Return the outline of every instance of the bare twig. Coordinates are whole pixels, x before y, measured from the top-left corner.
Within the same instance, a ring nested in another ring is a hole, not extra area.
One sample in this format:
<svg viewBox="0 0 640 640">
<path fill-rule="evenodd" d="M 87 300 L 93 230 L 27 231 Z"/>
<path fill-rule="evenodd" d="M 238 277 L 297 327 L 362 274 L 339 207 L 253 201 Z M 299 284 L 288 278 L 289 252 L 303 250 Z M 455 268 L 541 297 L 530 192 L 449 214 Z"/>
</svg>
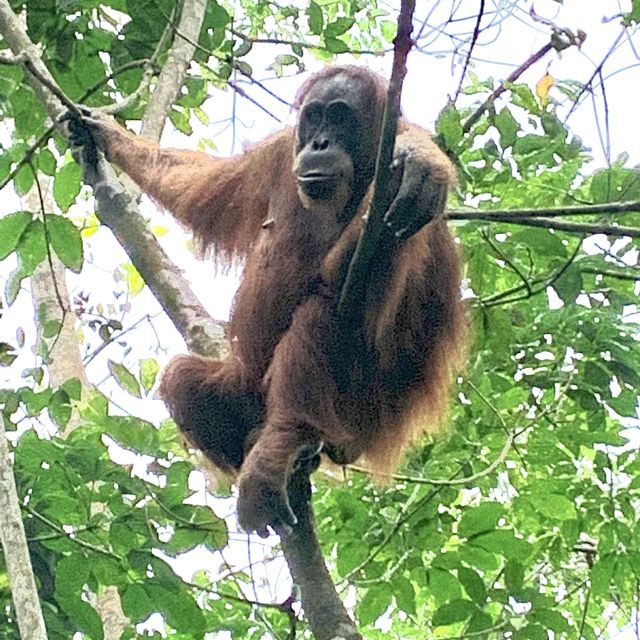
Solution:
<svg viewBox="0 0 640 640">
<path fill-rule="evenodd" d="M 400 482 L 405 482 L 411 484 L 419 484 L 437 486 L 456 486 L 469 484 L 490 475 L 503 463 L 512 447 L 516 436 L 516 433 L 509 433 L 504 445 L 502 449 L 494 461 L 489 464 L 485 469 L 474 474 L 462 478 L 446 479 L 436 479 L 418 476 L 412 476 L 400 474 L 376 474 L 389 479 Z M 370 475 L 370 470 L 356 465 L 348 465 L 348 469 L 368 475 Z"/>
<path fill-rule="evenodd" d="M 274 38 L 254 37 L 248 36 L 235 29 L 229 29 L 231 34 L 252 45 L 257 44 L 283 45 L 303 48 L 303 49 L 327 51 L 332 51 L 322 44 L 317 44 L 296 40 L 297 41 L 278 38 Z M 379 56 L 384 55 L 385 50 L 377 51 L 356 49 L 349 49 L 348 52 L 354 55 L 370 55 Z"/>
<path fill-rule="evenodd" d="M 565 124 L 577 108 L 581 100 L 586 93 L 593 90 L 593 83 L 596 78 L 600 77 L 604 66 L 607 61 L 615 51 L 620 41 L 627 33 L 627 29 L 624 27 L 612 45 L 602 58 L 601 62 L 597 65 L 589 79 L 584 83 L 580 91 L 576 97 L 572 106 L 564 120 Z"/>
<path fill-rule="evenodd" d="M 464 64 L 458 87 L 452 102 L 456 102 L 462 90 L 463 83 L 466 76 L 467 70 L 480 33 L 480 27 L 485 11 L 485 0 L 480 0 L 480 4 L 471 40 Z"/>
<path fill-rule="evenodd" d="M 235 81 L 229 80 L 228 84 L 236 93 L 244 98 L 253 104 L 267 115 L 279 123 L 283 123 L 281 119 L 270 111 L 259 102 L 255 99 L 248 95 L 246 91 Z"/>
</svg>

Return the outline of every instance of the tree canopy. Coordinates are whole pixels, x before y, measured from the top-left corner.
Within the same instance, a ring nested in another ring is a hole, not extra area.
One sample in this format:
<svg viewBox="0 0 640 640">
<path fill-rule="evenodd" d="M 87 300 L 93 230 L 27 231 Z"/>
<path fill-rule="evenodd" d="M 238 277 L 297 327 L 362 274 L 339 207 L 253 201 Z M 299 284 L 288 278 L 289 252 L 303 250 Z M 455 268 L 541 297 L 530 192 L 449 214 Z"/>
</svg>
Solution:
<svg viewBox="0 0 640 640">
<path fill-rule="evenodd" d="M 116 174 L 85 176 L 56 120 L 70 103 L 103 109 L 150 137 L 214 152 L 239 136 L 257 141 L 247 123 L 266 130 L 287 119 L 291 97 L 308 70 L 335 61 L 389 68 L 398 7 L 362 0 L 271 2 L 263 0 L 0 0 L 0 282 L 0 426 L 0 519 L 4 552 L 0 557 L 0 638 L 18 638 L 25 583 L 11 565 L 16 520 L 23 522 L 38 598 L 48 638 L 122 639 L 144 637 L 247 639 L 312 637 L 286 573 L 277 540 L 248 539 L 235 525 L 231 487 L 202 473 L 202 460 L 188 454 L 154 392 L 162 365 L 184 348 L 224 348 L 217 287 L 228 289 L 222 273 L 211 285 L 212 263 L 197 267 L 186 253 L 182 234 L 146 202 L 140 215 L 129 185 L 96 212 L 93 194 Z M 421 92 L 404 94 L 411 115 L 432 109 L 434 135 L 458 167 L 459 184 L 449 203 L 449 217 L 465 259 L 463 290 L 473 321 L 473 342 L 451 403 L 448 434 L 415 448 L 397 474 L 377 484 L 358 468 L 321 470 L 313 476 L 317 534 L 337 589 L 365 639 L 455 638 L 532 640 L 640 638 L 640 351 L 638 344 L 640 177 L 636 120 L 627 120 L 632 96 L 608 90 L 620 78 L 634 91 L 638 64 L 640 1 L 591 5 L 606 32 L 588 31 L 571 2 L 444 3 L 417 3 L 408 78 L 443 59 L 451 71 L 446 88 L 420 77 Z M 502 43 L 502 51 L 527 49 L 523 59 L 492 60 Z M 515 43 L 509 30 L 523 27 L 531 40 Z M 166 254 L 187 265 L 193 287 Z M 610 142 L 622 130 L 626 150 Z M 17 501 L 11 504 L 11 461 Z"/>
</svg>

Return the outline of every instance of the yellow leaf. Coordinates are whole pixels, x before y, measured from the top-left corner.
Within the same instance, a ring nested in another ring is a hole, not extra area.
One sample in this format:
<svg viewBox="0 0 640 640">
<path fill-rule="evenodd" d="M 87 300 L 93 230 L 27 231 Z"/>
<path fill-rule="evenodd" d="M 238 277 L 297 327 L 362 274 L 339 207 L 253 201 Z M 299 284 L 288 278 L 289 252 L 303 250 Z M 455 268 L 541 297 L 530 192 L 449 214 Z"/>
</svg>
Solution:
<svg viewBox="0 0 640 640">
<path fill-rule="evenodd" d="M 555 83 L 555 79 L 547 72 L 536 84 L 536 93 L 542 105 L 545 106 L 548 104 L 549 98 L 549 92 L 551 88 Z"/>
<path fill-rule="evenodd" d="M 167 227 L 157 225 L 152 227 L 152 233 L 157 237 L 163 236 L 167 234 L 169 230 Z"/>
<path fill-rule="evenodd" d="M 87 215 L 82 217 L 75 217 L 71 219 L 80 226 L 80 230 L 82 237 L 87 238 L 91 236 L 99 230 L 100 223 L 95 213 L 93 211 Z"/>
<path fill-rule="evenodd" d="M 98 226 L 94 226 L 92 227 L 86 227 L 81 229 L 80 231 L 81 235 L 83 238 L 87 238 L 91 236 L 97 232 L 99 227 Z"/>
<path fill-rule="evenodd" d="M 144 281 L 134 266 L 130 263 L 122 263 L 119 268 L 120 272 L 118 275 L 127 283 L 131 296 L 134 297 L 141 292 L 145 285 Z"/>
</svg>

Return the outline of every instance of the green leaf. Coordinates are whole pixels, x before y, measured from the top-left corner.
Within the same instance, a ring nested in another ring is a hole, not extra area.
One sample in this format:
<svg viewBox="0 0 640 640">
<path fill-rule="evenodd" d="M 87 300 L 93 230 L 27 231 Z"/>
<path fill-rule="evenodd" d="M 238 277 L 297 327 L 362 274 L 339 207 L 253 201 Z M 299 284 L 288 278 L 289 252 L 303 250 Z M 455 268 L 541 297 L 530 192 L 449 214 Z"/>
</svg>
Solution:
<svg viewBox="0 0 640 640">
<path fill-rule="evenodd" d="M 307 11 L 309 26 L 309 32 L 314 35 L 320 35 L 322 32 L 324 24 L 324 19 L 322 11 L 318 4 L 312 0 L 309 4 L 309 7 Z"/>
<path fill-rule="evenodd" d="M 140 381 L 142 386 L 145 391 L 149 392 L 155 383 L 159 369 L 158 363 L 154 358 L 140 359 Z"/>
<path fill-rule="evenodd" d="M 512 594 L 517 595 L 522 588 L 524 582 L 525 574 L 523 565 L 514 559 L 506 564 L 504 572 L 506 585 L 508 589 Z"/>
<path fill-rule="evenodd" d="M 340 576 L 345 576 L 367 558 L 369 551 L 367 545 L 363 544 L 361 539 L 357 541 L 345 542 L 337 546 L 337 550 L 336 567 Z"/>
<path fill-rule="evenodd" d="M 613 578 L 618 558 L 614 555 L 606 555 L 597 560 L 591 569 L 590 573 L 591 589 L 595 595 L 605 595 Z"/>
<path fill-rule="evenodd" d="M 189 496 L 191 492 L 189 488 L 188 481 L 189 476 L 193 469 L 192 465 L 188 462 L 183 461 L 179 462 L 173 462 L 170 467 L 166 470 L 165 476 L 166 480 L 165 486 L 159 492 L 164 506 L 171 507 L 182 504 L 185 499 Z M 162 427 L 160 431 L 162 434 Z"/>
<path fill-rule="evenodd" d="M 108 359 L 108 367 L 111 374 L 121 388 L 138 398 L 142 397 L 140 385 L 134 375 L 123 365 Z"/>
<path fill-rule="evenodd" d="M 510 560 L 522 560 L 528 557 L 530 553 L 530 547 L 529 543 L 522 539 L 516 538 L 512 530 L 497 530 L 492 532 L 480 535 L 470 540 L 470 543 L 502 556 Z"/>
<path fill-rule="evenodd" d="M 514 153 L 521 155 L 527 155 L 539 151 L 548 147 L 550 140 L 545 136 L 541 136 L 533 134 L 528 134 L 517 139 L 513 146 Z"/>
<path fill-rule="evenodd" d="M 476 610 L 474 604 L 469 600 L 459 599 L 442 605 L 435 613 L 432 619 L 432 623 L 434 627 L 447 626 L 467 620 Z"/>
<path fill-rule="evenodd" d="M 119 268 L 121 271 L 125 281 L 127 284 L 131 296 L 135 297 L 144 289 L 145 283 L 136 268 L 130 263 L 123 263 Z"/>
<path fill-rule="evenodd" d="M 520 129 L 520 125 L 515 119 L 509 109 L 505 107 L 494 117 L 494 123 L 500 134 L 500 143 L 503 149 L 511 146 L 516 142 L 517 133 Z"/>
<path fill-rule="evenodd" d="M 492 617 L 483 611 L 477 611 L 467 625 L 465 631 L 470 637 L 483 637 L 483 632 L 490 632 L 494 626 Z"/>
<path fill-rule="evenodd" d="M 150 598 L 155 604 L 156 608 L 162 610 L 169 625 L 179 632 L 190 635 L 194 638 L 204 637 L 206 627 L 203 613 L 194 600 L 189 591 L 179 590 L 168 590 L 153 582 L 144 586 Z"/>
<path fill-rule="evenodd" d="M 101 425 L 107 417 L 108 409 L 108 399 L 95 388 L 88 388 L 84 399 L 78 407 L 80 415 L 84 420 L 90 423 Z"/>
<path fill-rule="evenodd" d="M 589 361 L 585 363 L 585 379 L 587 380 L 588 384 L 595 388 L 603 388 L 608 387 L 611 379 L 611 373 L 599 362 Z"/>
<path fill-rule="evenodd" d="M 57 163 L 56 159 L 53 154 L 49 149 L 45 148 L 40 151 L 38 155 L 38 168 L 44 173 L 49 176 L 54 176 L 56 171 Z"/>
<path fill-rule="evenodd" d="M 72 409 L 68 395 L 64 390 L 59 389 L 52 395 L 48 405 L 48 412 L 53 421 L 62 429 L 66 427 L 71 417 Z"/>
<path fill-rule="evenodd" d="M 461 591 L 460 583 L 451 572 L 435 568 L 429 571 L 429 588 L 435 599 L 437 605 L 461 597 Z"/>
<path fill-rule="evenodd" d="M 395 37 L 397 32 L 397 22 L 390 20 L 382 20 L 380 23 L 380 29 L 382 36 L 387 42 L 391 43 Z"/>
<path fill-rule="evenodd" d="M 34 95 L 32 89 L 25 84 L 9 97 L 14 105 L 14 121 L 18 137 L 24 140 L 28 140 L 42 132 L 45 115 L 42 104 L 38 99 L 34 100 Z"/>
<path fill-rule="evenodd" d="M 465 544 L 460 547 L 459 553 L 460 559 L 467 564 L 480 570 L 484 573 L 497 571 L 501 564 L 501 560 L 494 554 L 482 548 L 468 544 Z"/>
<path fill-rule="evenodd" d="M 553 631 L 558 636 L 570 633 L 571 628 L 566 618 L 559 611 L 548 608 L 543 609 L 539 608 L 533 611 L 532 616 L 533 620 L 541 624 L 544 628 L 544 629 Z"/>
<path fill-rule="evenodd" d="M 212 550 L 222 549 L 228 542 L 228 534 L 226 524 L 223 519 L 219 518 L 210 508 L 204 506 L 176 505 L 172 511 L 176 516 L 175 532 L 166 546 L 169 551 L 174 554 L 183 553 L 193 549 L 200 545 L 204 545 Z"/>
<path fill-rule="evenodd" d="M 565 139 L 567 132 L 564 126 L 558 117 L 552 113 L 546 112 L 541 117 L 541 124 L 546 135 L 553 139 L 558 139 L 561 141 Z"/>
<path fill-rule="evenodd" d="M 47 255 L 47 248 L 45 240 L 43 223 L 39 220 L 32 220 L 27 227 L 21 236 L 16 249 L 20 259 L 20 268 L 23 277 L 32 275 L 39 264 L 44 261 Z"/>
<path fill-rule="evenodd" d="M 0 342 L 0 366 L 10 366 L 15 361 L 18 356 L 13 346 L 8 343 L 4 342 Z"/>
<path fill-rule="evenodd" d="M 15 301 L 21 289 L 22 280 L 29 275 L 23 271 L 22 265 L 10 273 L 5 286 L 5 297 L 8 306 L 11 306 Z"/>
<path fill-rule="evenodd" d="M 32 220 L 32 214 L 29 212 L 22 211 L 13 213 L 0 218 L 0 260 L 4 260 L 7 256 L 16 250 L 19 241 L 22 235 Z"/>
<path fill-rule="evenodd" d="M 482 532 L 491 531 L 496 529 L 499 520 L 505 511 L 501 504 L 494 502 L 488 502 L 475 507 L 468 508 L 463 512 L 458 529 L 459 535 L 468 538 Z"/>
<path fill-rule="evenodd" d="M 544 516 L 552 519 L 561 520 L 572 520 L 577 518 L 577 515 L 574 502 L 562 495 L 549 493 L 527 496 L 527 498 L 532 504 L 536 510 Z"/>
<path fill-rule="evenodd" d="M 19 195 L 23 195 L 27 194 L 34 184 L 35 178 L 32 167 L 28 165 L 24 165 L 18 170 L 13 179 L 15 191 Z"/>
<path fill-rule="evenodd" d="M 416 592 L 414 586 L 408 579 L 401 575 L 398 575 L 393 579 L 392 590 L 398 606 L 401 610 L 411 615 L 415 615 L 416 611 Z"/>
<path fill-rule="evenodd" d="M 347 44 L 343 41 L 337 38 L 327 37 L 325 35 L 324 43 L 327 49 L 333 54 L 339 54 L 348 52 L 349 48 Z"/>
<path fill-rule="evenodd" d="M 486 590 L 484 582 L 478 573 L 470 568 L 462 567 L 458 569 L 458 577 L 469 597 L 481 607 L 485 604 L 487 596 Z"/>
<path fill-rule="evenodd" d="M 132 584 L 126 588 L 122 597 L 122 605 L 124 614 L 130 618 L 133 623 L 137 623 L 142 622 L 158 609 L 150 597 L 142 584 Z"/>
<path fill-rule="evenodd" d="M 624 24 L 628 26 L 634 23 L 640 23 L 640 0 L 633 0 L 632 4 L 632 8 L 630 12 L 623 14 L 624 18 Z"/>
<path fill-rule="evenodd" d="M 186 135 L 191 135 L 192 131 L 189 114 L 190 112 L 188 108 L 184 108 L 180 111 L 174 107 L 170 110 L 169 116 L 170 120 L 177 130 Z"/>
<path fill-rule="evenodd" d="M 373 585 L 373 586 L 367 590 L 358 607 L 358 619 L 361 625 L 369 625 L 375 623 L 379 617 L 383 615 L 391 603 L 391 599 L 392 593 L 386 584 Z"/>
<path fill-rule="evenodd" d="M 329 39 L 334 39 L 344 34 L 354 25 L 355 21 L 352 17 L 339 17 L 325 27 L 325 42 Z"/>
<path fill-rule="evenodd" d="M 525 247 L 529 248 L 534 254 L 552 257 L 565 257 L 567 253 L 567 248 L 558 234 L 546 229 L 527 228 L 513 233 L 512 239 Z"/>
<path fill-rule="evenodd" d="M 80 591 L 89 576 L 89 570 L 90 564 L 84 554 L 80 553 L 70 556 L 64 556 L 56 565 L 56 591 L 65 595 L 74 594 L 80 595 Z"/>
<path fill-rule="evenodd" d="M 154 456 L 158 454 L 159 448 L 159 441 L 158 432 L 154 425 L 144 420 L 138 418 L 127 416 L 112 416 L 102 422 L 108 434 L 124 447 L 145 454 Z"/>
<path fill-rule="evenodd" d="M 47 405 L 50 400 L 52 391 L 48 388 L 41 392 L 37 392 L 29 388 L 22 388 L 20 391 L 20 395 L 21 399 L 24 404 L 28 414 L 34 416 L 40 413 Z"/>
<path fill-rule="evenodd" d="M 51 245 L 56 254 L 64 265 L 73 272 L 78 273 L 81 271 L 83 264 L 83 244 L 80 230 L 66 217 L 55 215 L 46 215 L 46 219 L 48 235 Z"/>
<path fill-rule="evenodd" d="M 55 176 L 53 188 L 53 195 L 57 204 L 63 212 L 66 212 L 75 201 L 80 192 L 82 184 L 82 170 L 80 166 L 74 162 L 63 165 Z"/>
<path fill-rule="evenodd" d="M 461 122 L 461 117 L 459 111 L 453 105 L 449 105 L 441 111 L 436 122 L 436 132 L 439 138 L 441 138 L 443 145 L 446 149 L 455 149 L 463 138 L 463 130 Z"/>
<path fill-rule="evenodd" d="M 624 389 L 618 396 L 607 401 L 607 403 L 619 416 L 636 418 L 637 414 L 638 396 L 636 391 L 628 389 Z M 619 442 L 619 444 L 623 444 L 623 442 Z"/>
<path fill-rule="evenodd" d="M 283 66 L 290 65 L 299 65 L 300 61 L 298 57 L 294 55 L 290 54 L 281 54 L 276 57 L 276 64 Z"/>
<path fill-rule="evenodd" d="M 67 379 L 61 386 L 60 384 L 60 389 L 64 390 L 67 394 L 69 398 L 76 401 L 80 401 L 82 396 L 82 387 L 79 378 L 76 377 Z"/>
<path fill-rule="evenodd" d="M 59 335 L 63 325 L 60 320 L 50 319 L 52 320 L 47 320 L 41 325 L 42 335 L 45 338 L 52 338 Z"/>
<path fill-rule="evenodd" d="M 92 639 L 99 640 L 103 638 L 102 622 L 93 607 L 81 599 L 83 585 L 87 582 L 91 565 L 89 559 L 82 553 L 75 554 L 63 557 L 55 566 L 55 588 L 58 602 L 65 612 L 74 622 L 80 631 L 87 633 Z"/>
<path fill-rule="evenodd" d="M 538 625 L 528 624 L 524 628 L 517 630 L 513 637 L 514 640 L 548 640 L 549 636 L 545 629 Z"/>
<path fill-rule="evenodd" d="M 581 270 L 577 264 L 571 264 L 554 283 L 553 287 L 556 291 L 559 297 L 567 304 L 572 304 L 578 296 L 583 290 L 583 282 Z"/>
</svg>

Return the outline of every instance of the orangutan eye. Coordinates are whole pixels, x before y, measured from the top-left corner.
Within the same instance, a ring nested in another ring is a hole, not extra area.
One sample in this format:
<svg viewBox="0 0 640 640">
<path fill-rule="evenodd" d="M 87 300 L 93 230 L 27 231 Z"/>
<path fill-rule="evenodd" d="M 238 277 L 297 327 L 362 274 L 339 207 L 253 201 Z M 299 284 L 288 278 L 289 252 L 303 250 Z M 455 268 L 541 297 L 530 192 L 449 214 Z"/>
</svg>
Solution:
<svg viewBox="0 0 640 640">
<path fill-rule="evenodd" d="M 348 125 L 354 122 L 354 113 L 350 106 L 346 103 L 342 101 L 336 101 L 329 104 L 327 108 L 326 118 L 329 123 L 341 126 Z"/>
<path fill-rule="evenodd" d="M 313 102 L 306 106 L 302 115 L 303 120 L 309 125 L 313 127 L 316 127 L 320 125 L 322 121 L 323 111 L 322 105 L 318 102 Z"/>
</svg>

